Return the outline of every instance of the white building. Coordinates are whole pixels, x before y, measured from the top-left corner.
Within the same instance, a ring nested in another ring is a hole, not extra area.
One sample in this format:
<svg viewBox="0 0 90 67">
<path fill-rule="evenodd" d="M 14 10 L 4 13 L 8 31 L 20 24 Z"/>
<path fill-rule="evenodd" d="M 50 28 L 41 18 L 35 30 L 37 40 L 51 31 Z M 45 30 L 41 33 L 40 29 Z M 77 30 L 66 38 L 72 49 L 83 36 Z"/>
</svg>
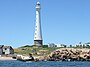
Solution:
<svg viewBox="0 0 90 67">
<path fill-rule="evenodd" d="M 41 9 L 40 2 L 37 2 L 36 7 L 36 23 L 35 30 L 34 41 L 34 45 L 41 46 L 43 45 L 43 42 L 41 29 L 41 23 L 40 10 Z"/>
<path fill-rule="evenodd" d="M 56 43 L 57 47 L 62 47 L 63 49 L 64 45 L 65 44 L 57 44 Z"/>
<path fill-rule="evenodd" d="M 57 45 L 53 43 L 49 43 L 48 46 L 49 47 L 57 47 Z"/>
<path fill-rule="evenodd" d="M 8 46 L 0 45 L 0 55 L 10 54 L 14 54 L 14 49 L 10 46 Z"/>
<path fill-rule="evenodd" d="M 12 47 L 10 46 L 4 46 L 3 49 L 3 54 L 14 54 L 14 51 Z"/>
</svg>

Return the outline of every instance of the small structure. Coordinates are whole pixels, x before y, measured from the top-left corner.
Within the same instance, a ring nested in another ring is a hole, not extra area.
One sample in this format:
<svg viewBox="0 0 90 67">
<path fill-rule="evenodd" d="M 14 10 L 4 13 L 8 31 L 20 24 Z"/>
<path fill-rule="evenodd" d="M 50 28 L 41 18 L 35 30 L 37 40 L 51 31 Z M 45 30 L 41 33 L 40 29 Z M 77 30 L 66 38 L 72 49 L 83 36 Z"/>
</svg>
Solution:
<svg viewBox="0 0 90 67">
<path fill-rule="evenodd" d="M 10 46 L 4 46 L 3 49 L 3 54 L 14 54 L 14 51 L 12 47 Z"/>
<path fill-rule="evenodd" d="M 56 44 L 58 48 L 59 47 L 64 48 L 66 46 L 63 44 Z"/>
<path fill-rule="evenodd" d="M 14 54 L 14 49 L 10 46 L 8 46 L 0 45 L 0 55 L 13 54 Z"/>
<path fill-rule="evenodd" d="M 49 43 L 48 47 L 56 47 L 58 46 L 53 43 Z"/>
</svg>

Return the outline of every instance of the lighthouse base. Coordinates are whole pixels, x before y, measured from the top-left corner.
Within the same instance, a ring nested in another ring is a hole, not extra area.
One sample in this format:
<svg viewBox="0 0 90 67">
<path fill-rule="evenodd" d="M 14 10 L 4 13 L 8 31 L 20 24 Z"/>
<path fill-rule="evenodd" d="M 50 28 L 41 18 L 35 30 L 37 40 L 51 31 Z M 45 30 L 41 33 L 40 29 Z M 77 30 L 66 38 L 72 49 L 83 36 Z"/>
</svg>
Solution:
<svg viewBox="0 0 90 67">
<path fill-rule="evenodd" d="M 39 46 L 42 47 L 43 43 L 43 41 L 41 40 L 34 40 L 34 44 L 35 46 Z"/>
</svg>

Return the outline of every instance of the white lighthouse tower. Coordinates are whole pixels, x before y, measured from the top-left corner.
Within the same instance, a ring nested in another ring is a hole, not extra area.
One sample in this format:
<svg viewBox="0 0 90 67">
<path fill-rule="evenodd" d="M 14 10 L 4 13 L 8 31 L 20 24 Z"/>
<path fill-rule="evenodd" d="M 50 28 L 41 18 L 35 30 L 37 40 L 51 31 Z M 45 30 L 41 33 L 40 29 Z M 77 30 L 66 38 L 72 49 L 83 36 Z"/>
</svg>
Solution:
<svg viewBox="0 0 90 67">
<path fill-rule="evenodd" d="M 42 34 L 41 27 L 41 23 L 40 10 L 41 8 L 40 3 L 41 2 L 37 1 L 36 8 L 36 24 L 35 28 L 34 41 L 34 45 L 38 46 L 42 46 L 43 44 Z"/>
</svg>

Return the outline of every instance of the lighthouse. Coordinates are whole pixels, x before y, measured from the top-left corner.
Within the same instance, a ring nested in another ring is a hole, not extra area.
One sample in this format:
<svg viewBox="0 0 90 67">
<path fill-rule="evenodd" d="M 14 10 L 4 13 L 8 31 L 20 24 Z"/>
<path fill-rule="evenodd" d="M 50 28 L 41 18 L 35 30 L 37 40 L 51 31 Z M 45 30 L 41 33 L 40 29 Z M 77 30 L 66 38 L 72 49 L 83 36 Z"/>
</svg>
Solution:
<svg viewBox="0 0 90 67">
<path fill-rule="evenodd" d="M 36 6 L 36 24 L 35 28 L 34 41 L 34 45 L 37 46 L 42 46 L 43 44 L 42 34 L 41 27 L 41 21 L 40 12 L 41 8 L 40 3 L 41 2 L 37 1 Z"/>
</svg>

